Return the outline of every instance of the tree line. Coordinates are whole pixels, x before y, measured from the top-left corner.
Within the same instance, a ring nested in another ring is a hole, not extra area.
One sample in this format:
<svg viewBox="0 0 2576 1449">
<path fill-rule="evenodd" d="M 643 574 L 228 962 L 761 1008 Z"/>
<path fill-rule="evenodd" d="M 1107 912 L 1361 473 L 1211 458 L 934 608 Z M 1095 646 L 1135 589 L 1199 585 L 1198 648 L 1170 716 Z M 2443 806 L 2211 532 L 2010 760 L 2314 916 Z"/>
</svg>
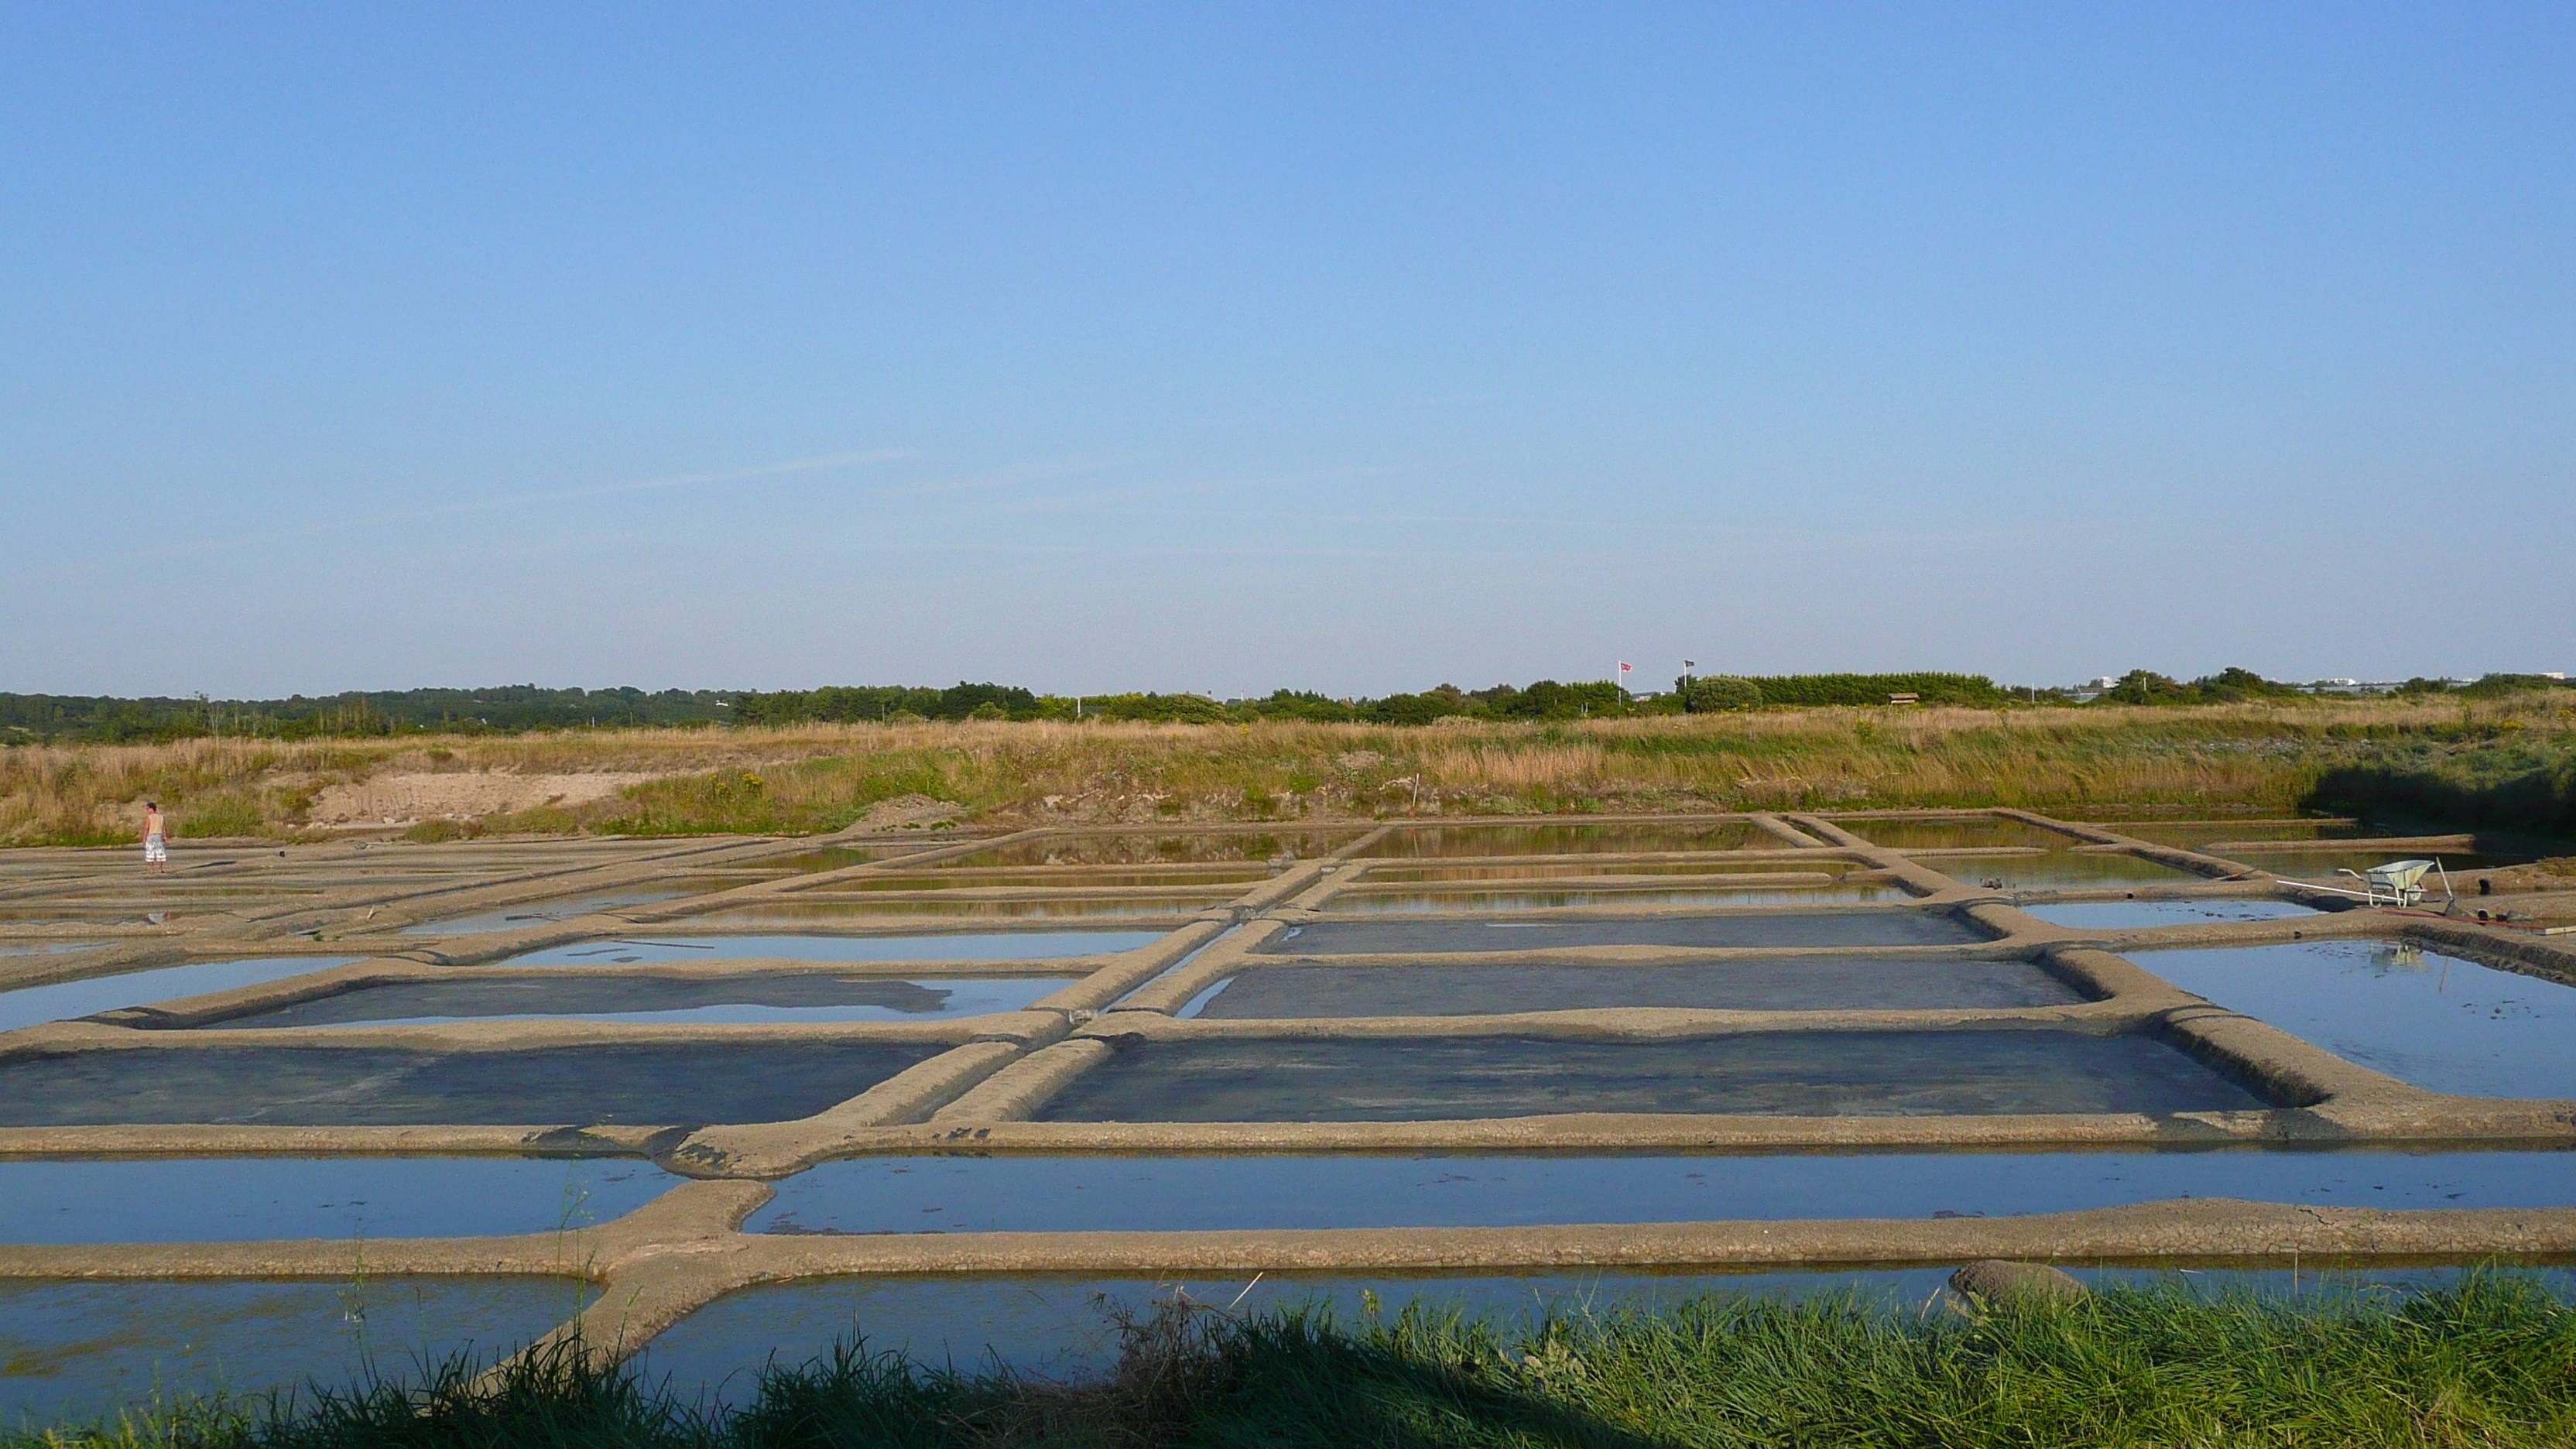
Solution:
<svg viewBox="0 0 2576 1449">
<path fill-rule="evenodd" d="M 1679 677 L 1668 691 L 1639 695 L 1611 681 L 1507 683 L 1476 690 L 1449 684 L 1370 699 L 1280 688 L 1265 698 L 1223 701 L 1196 694 L 1141 692 L 1064 696 L 990 682 L 932 686 L 833 686 L 807 690 L 551 689 L 529 684 L 470 689 L 417 689 L 264 700 L 214 700 L 205 696 L 133 698 L 0 693 L 0 743 L 128 743 L 209 737 L 356 738 L 419 734 L 507 734 L 538 730 L 983 720 L 1112 720 L 1176 723 L 1233 723 L 1278 719 L 1419 727 L 1446 719 L 1541 722 L 1787 707 L 1920 705 L 1984 707 L 2097 704 L 2166 706 L 2310 699 L 2318 687 L 2271 681 L 2250 670 L 2231 668 L 2189 680 L 2135 669 L 2102 691 L 2005 689 L 1986 676 L 1937 672 Z M 2567 685 L 2548 676 L 2492 674 L 2467 685 L 2419 677 L 2397 687 L 2398 693 L 2475 699 Z"/>
<path fill-rule="evenodd" d="M 1032 720 L 1093 718 L 1155 722 L 1232 722 L 1273 719 L 1414 726 L 1450 719 L 1501 721 L 1554 721 L 1781 705 L 1886 705 L 1894 695 L 1912 694 L 1925 704 L 2001 704 L 2010 697 L 1985 676 L 1912 673 L 1779 676 L 1755 679 L 1677 678 L 1672 692 L 1640 696 L 1611 681 L 1508 683 L 1470 690 L 1446 682 L 1430 689 L 1375 698 L 1332 697 L 1318 692 L 1281 689 L 1264 698 L 1222 701 L 1195 694 L 1129 693 L 1057 697 L 993 684 L 959 684 L 951 688 L 840 687 L 734 695 L 733 716 L 743 723 L 872 722 L 983 719 Z"/>
<path fill-rule="evenodd" d="M 15 742 L 147 743 L 206 737 L 296 739 L 380 737 L 410 733 L 505 734 L 537 730 L 713 725 L 727 721 L 732 691 L 550 688 L 527 684 L 471 689 L 430 688 L 396 691 L 355 691 L 330 696 L 256 700 L 218 700 L 206 696 L 133 698 L 0 693 L 0 737 Z"/>
</svg>

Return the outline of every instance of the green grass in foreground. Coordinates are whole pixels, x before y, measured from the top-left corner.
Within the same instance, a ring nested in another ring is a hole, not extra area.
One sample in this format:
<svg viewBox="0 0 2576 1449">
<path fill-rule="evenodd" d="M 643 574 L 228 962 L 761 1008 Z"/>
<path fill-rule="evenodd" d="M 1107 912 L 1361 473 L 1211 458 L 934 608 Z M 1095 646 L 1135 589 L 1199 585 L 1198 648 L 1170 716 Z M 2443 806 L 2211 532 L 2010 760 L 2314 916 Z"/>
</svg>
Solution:
<svg viewBox="0 0 2576 1449">
<path fill-rule="evenodd" d="M 2479 1271 L 2444 1287 L 2289 1299 L 2243 1291 L 2205 1295 L 2177 1286 L 2111 1288 L 2080 1304 L 1900 1314 L 1859 1295 L 1791 1303 L 1756 1297 L 1714 1296 L 1650 1314 L 1559 1317 L 1524 1333 L 1418 1310 L 1346 1324 L 1300 1309 L 1241 1318 L 1172 1304 L 1124 1323 L 1124 1356 L 1114 1376 L 1086 1385 L 933 1371 L 849 1346 L 800 1367 L 771 1366 L 747 1408 L 722 1412 L 668 1396 L 628 1372 L 587 1370 L 573 1354 L 527 1362 L 481 1388 L 456 1364 L 421 1389 L 380 1383 L 265 1408 L 202 1404 L 157 1419 L 11 1440 L 12 1445 L 273 1446 L 278 1449 L 426 1446 L 608 1445 L 708 1449 L 838 1445 L 1647 1446 L 1818 1445 L 2564 1445 L 2576 1441 L 2576 1313 L 2533 1279 Z"/>
</svg>

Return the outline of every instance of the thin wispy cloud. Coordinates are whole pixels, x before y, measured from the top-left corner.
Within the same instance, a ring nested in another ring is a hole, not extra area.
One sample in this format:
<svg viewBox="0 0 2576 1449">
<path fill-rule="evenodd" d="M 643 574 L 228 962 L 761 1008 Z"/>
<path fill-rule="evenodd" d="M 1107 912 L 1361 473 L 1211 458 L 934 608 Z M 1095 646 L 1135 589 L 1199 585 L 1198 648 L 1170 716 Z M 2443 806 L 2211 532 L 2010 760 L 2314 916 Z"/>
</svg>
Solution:
<svg viewBox="0 0 2576 1449">
<path fill-rule="evenodd" d="M 527 491 L 460 500 L 442 504 L 307 522 L 290 528 L 216 538 L 181 541 L 139 551 L 142 557 L 176 557 L 288 542 L 362 530 L 568 502 L 778 478 L 896 460 L 916 455 L 909 449 L 872 449 L 726 470 L 665 476 L 578 487 Z"/>
</svg>

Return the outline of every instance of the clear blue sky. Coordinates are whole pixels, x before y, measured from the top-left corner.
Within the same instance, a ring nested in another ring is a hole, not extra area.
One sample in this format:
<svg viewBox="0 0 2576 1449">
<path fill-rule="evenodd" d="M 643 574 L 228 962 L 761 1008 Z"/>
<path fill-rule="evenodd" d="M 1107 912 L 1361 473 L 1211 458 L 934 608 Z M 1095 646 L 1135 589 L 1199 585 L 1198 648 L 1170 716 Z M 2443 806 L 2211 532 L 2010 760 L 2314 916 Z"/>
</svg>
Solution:
<svg viewBox="0 0 2576 1449">
<path fill-rule="evenodd" d="M 2576 668 L 2575 10 L 2563 5 L 851 7 L 7 5 L 0 13 L 0 689 L 241 694 L 494 682 L 730 686 L 998 678 L 1050 689 L 1387 689 L 1676 671 L 1959 668 L 2015 681 L 2242 664 L 2282 676 Z"/>
</svg>

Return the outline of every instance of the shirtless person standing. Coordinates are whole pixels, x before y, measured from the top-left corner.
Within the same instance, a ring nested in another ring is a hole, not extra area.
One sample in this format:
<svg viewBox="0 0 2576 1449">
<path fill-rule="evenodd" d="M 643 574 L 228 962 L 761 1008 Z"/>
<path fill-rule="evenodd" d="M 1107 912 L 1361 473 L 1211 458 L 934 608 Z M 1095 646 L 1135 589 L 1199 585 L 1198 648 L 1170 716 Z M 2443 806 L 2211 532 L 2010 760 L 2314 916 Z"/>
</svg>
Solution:
<svg viewBox="0 0 2576 1449">
<path fill-rule="evenodd" d="M 156 802 L 147 802 L 147 812 L 145 817 L 144 854 L 148 875 L 165 875 L 168 858 L 166 840 L 166 822 Z"/>
</svg>

